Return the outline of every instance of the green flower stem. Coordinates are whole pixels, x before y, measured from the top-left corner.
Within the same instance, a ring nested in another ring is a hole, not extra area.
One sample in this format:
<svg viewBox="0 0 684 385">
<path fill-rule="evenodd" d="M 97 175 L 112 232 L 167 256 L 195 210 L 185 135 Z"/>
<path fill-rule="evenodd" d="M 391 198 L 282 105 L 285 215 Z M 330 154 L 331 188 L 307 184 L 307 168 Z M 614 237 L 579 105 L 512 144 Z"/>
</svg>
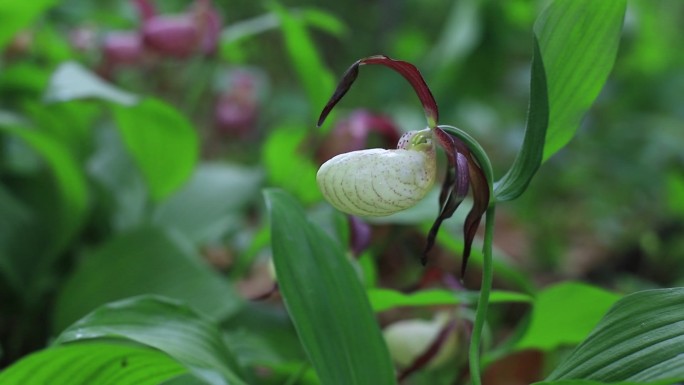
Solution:
<svg viewBox="0 0 684 385">
<path fill-rule="evenodd" d="M 491 204 L 487 210 L 486 215 L 485 231 L 483 247 L 483 265 L 482 282 L 471 339 L 469 354 L 471 385 L 481 385 L 480 360 L 480 349 L 482 333 L 486 320 L 490 294 L 493 278 L 493 273 L 492 250 L 494 227 L 495 205 Z"/>
</svg>

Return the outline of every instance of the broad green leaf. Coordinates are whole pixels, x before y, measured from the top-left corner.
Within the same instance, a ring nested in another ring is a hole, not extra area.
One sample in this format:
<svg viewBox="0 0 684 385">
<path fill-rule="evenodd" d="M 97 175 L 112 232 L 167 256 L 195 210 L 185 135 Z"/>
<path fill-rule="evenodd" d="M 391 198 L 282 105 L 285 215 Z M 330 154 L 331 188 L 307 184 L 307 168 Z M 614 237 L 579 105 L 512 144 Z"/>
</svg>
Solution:
<svg viewBox="0 0 684 385">
<path fill-rule="evenodd" d="M 367 293 L 372 307 L 374 311 L 378 312 L 404 306 L 428 306 L 447 305 L 470 304 L 477 304 L 478 293 L 462 291 L 458 292 L 444 289 L 435 289 L 423 290 L 410 294 L 406 294 L 395 290 L 385 289 L 369 289 Z M 525 302 L 532 302 L 532 298 L 525 294 L 501 291 L 493 291 L 490 295 L 490 303 Z"/>
<path fill-rule="evenodd" d="M 54 26 L 54 14 L 48 14 L 48 23 L 38 24 L 37 28 L 33 28 L 33 37 L 30 51 L 38 54 L 41 64 L 48 68 L 53 69 L 62 63 L 73 60 L 76 57 L 80 56 L 77 49 L 73 45 L 69 35 L 61 28 Z"/>
<path fill-rule="evenodd" d="M 15 243 L 22 240 L 21 235 L 29 229 L 34 219 L 34 212 L 16 197 L 0 183 L 0 220 L 0 278 L 10 288 L 17 292 L 21 292 L 21 279 L 22 275 L 19 271 L 17 264 L 17 258 L 10 258 L 16 253 L 15 248 Z"/>
<path fill-rule="evenodd" d="M 197 132 L 190 122 L 176 109 L 158 100 L 149 98 L 132 107 L 114 106 L 115 118 L 124 142 L 140 169 L 146 181 L 152 198 L 158 201 L 168 196 L 182 185 L 192 173 L 199 155 L 199 140 Z"/>
<path fill-rule="evenodd" d="M 20 61 L 12 64 L 8 63 L 3 64 L 3 68 L 0 72 L 0 88 L 5 93 L 12 93 L 19 99 L 23 97 L 38 100 L 40 96 L 44 91 L 52 74 L 45 66 L 31 61 Z"/>
<path fill-rule="evenodd" d="M 18 32 L 25 28 L 50 7 L 58 1 L 54 0 L 33 0 L 31 1 L 4 1 L 0 2 L 0 20 L 3 20 L 0 24 L 0 50 L 2 50 L 15 35 Z"/>
<path fill-rule="evenodd" d="M 54 228 L 54 235 L 45 246 L 46 254 L 55 254 L 68 244 L 71 238 L 77 233 L 84 222 L 88 206 L 88 191 L 85 178 L 79 166 L 68 151 L 58 142 L 46 134 L 38 131 L 22 127 L 10 127 L 0 126 L 0 132 L 19 139 L 25 143 L 42 157 L 53 174 L 59 198 L 58 221 Z"/>
<path fill-rule="evenodd" d="M 75 62 L 65 62 L 57 68 L 51 77 L 49 83 L 44 95 L 44 100 L 48 102 L 62 102 L 79 99 L 90 98 L 95 98 L 116 103 L 121 105 L 132 106 L 138 102 L 138 96 L 119 89 L 103 80 L 80 64 Z"/>
<path fill-rule="evenodd" d="M 157 385 L 207 385 L 207 382 L 194 376 L 191 374 L 185 374 L 171 379 Z"/>
<path fill-rule="evenodd" d="M 608 309 L 619 299 L 619 295 L 585 284 L 577 282 L 566 282 L 543 289 L 534 301 L 531 323 L 526 333 L 516 345 L 516 349 L 532 349 L 551 350 L 564 345 L 574 345 L 579 343 L 588 335 Z"/>
<path fill-rule="evenodd" d="M 271 132 L 263 148 L 262 161 L 268 173 L 271 183 L 288 191 L 305 203 L 313 203 L 321 200 L 322 196 L 316 183 L 317 167 L 310 158 L 311 154 L 306 152 L 308 150 L 303 144 L 307 137 L 306 130 L 295 127 L 283 126 Z"/>
<path fill-rule="evenodd" d="M 273 256 L 280 290 L 303 346 L 322 383 L 327 385 L 342 384 L 350 385 L 363 384 L 374 385 L 395 384 L 394 372 L 388 352 L 364 290 L 356 274 L 339 245 L 322 230 L 311 223 L 306 217 L 300 205 L 293 197 L 281 190 L 269 189 L 264 193 L 271 220 Z"/>
<path fill-rule="evenodd" d="M 221 331 L 217 323 L 202 316 L 186 306 L 162 297 L 144 296 L 124 300 L 102 306 L 67 329 L 57 338 L 56 345 L 96 339 L 128 340 L 157 349 L 167 354 L 187 368 L 198 377 L 203 379 L 210 384 L 230 384 L 241 385 L 246 384 L 241 377 L 241 370 L 233 354 L 223 340 Z"/>
<path fill-rule="evenodd" d="M 49 384 L 76 385 L 109 384 L 124 385 L 157 385 L 161 382 L 186 373 L 187 369 L 167 355 L 157 350 L 139 346 L 102 341 L 95 343 L 80 343 L 53 347 L 28 355 L 0 373 L 0 382 L 4 385 Z"/>
<path fill-rule="evenodd" d="M 670 213 L 680 217 L 684 217 L 684 174 L 676 171 L 671 171 L 666 176 L 667 206 Z"/>
<path fill-rule="evenodd" d="M 664 381 L 671 383 L 684 381 L 684 288 L 674 288 L 642 291 L 626 296 L 615 304 L 581 345 L 576 348 L 546 379 L 548 381 L 570 379 L 582 379 L 607 382 L 627 381 L 640 382 Z"/>
<path fill-rule="evenodd" d="M 548 128 L 549 110 L 549 103 L 547 87 L 547 79 L 548 75 L 545 70 L 537 36 L 534 40 L 534 52 L 532 62 L 530 90 L 530 99 L 524 138 L 522 145 L 511 167 L 501 179 L 494 184 L 494 199 L 498 201 L 506 201 L 515 199 L 522 194 L 529 184 L 542 162 L 543 156 L 545 136 Z"/>
<path fill-rule="evenodd" d="M 228 331 L 225 335 L 231 341 L 230 345 L 231 349 L 236 355 L 240 363 L 246 366 L 280 363 L 293 361 L 302 363 L 306 361 L 306 357 L 290 318 L 286 311 L 280 306 L 276 307 L 261 301 L 252 301 L 246 303 L 236 315 L 222 322 L 223 329 Z"/>
<path fill-rule="evenodd" d="M 525 190 L 541 163 L 567 144 L 574 134 L 582 119 L 602 88 L 612 68 L 616 56 L 626 5 L 626 0 L 597 1 L 587 0 L 556 0 L 550 4 L 538 18 L 534 27 L 534 51 L 532 64 L 530 101 L 524 140 L 512 167 L 495 187 L 495 196 L 498 201 L 514 200 Z"/>
<path fill-rule="evenodd" d="M 322 384 L 315 371 L 308 363 L 296 362 L 290 362 L 286 363 L 267 366 L 272 375 L 270 380 L 277 384 L 317 385 Z"/>
<path fill-rule="evenodd" d="M 585 114 L 599 94 L 611 71 L 617 54 L 626 6 L 626 0 L 595 1 L 591 0 L 555 0 L 537 19 L 534 29 L 542 53 L 548 88 L 549 108 L 549 119 L 543 158 L 547 159 L 570 141 Z"/>
<path fill-rule="evenodd" d="M 117 232 L 129 230 L 136 227 L 149 220 L 149 201 L 148 193 L 142 173 L 136 166 L 131 154 L 127 151 L 122 141 L 120 133 L 112 126 L 103 126 L 94 131 L 94 150 L 88 161 L 88 173 L 93 182 L 97 194 L 95 198 L 101 207 L 96 213 L 102 216 L 98 218 L 94 218 L 98 223 Z"/>
<path fill-rule="evenodd" d="M 315 46 L 303 21 L 293 16 L 283 7 L 274 2 L 269 5 L 280 20 L 287 51 L 296 72 L 306 92 L 310 107 L 312 127 L 314 122 L 318 119 L 318 115 L 335 88 L 334 76 L 324 65 Z"/>
<path fill-rule="evenodd" d="M 42 131 L 48 133 L 65 146 L 76 159 L 83 160 L 90 154 L 92 139 L 92 128 L 94 121 L 100 114 L 100 106 L 95 104 L 82 101 L 76 101 L 54 104 L 47 104 L 34 100 L 27 100 L 22 106 L 36 126 Z"/>
<path fill-rule="evenodd" d="M 239 298 L 227 281 L 200 260 L 200 256 L 179 238 L 157 228 L 149 227 L 134 230 L 114 238 L 85 257 L 61 288 L 55 307 L 55 329 L 59 330 L 101 305 L 107 302 L 141 294 L 157 294 L 185 301 L 190 306 L 217 319 L 222 319 L 236 312 L 241 304 Z"/>
<path fill-rule="evenodd" d="M 258 196 L 262 178 L 262 170 L 231 165 L 215 163 L 201 165 L 196 169 L 195 173 L 186 185 L 159 205 L 153 215 L 154 222 L 166 227 L 177 229 L 195 242 L 206 242 L 220 239 L 223 234 L 240 224 L 240 219 L 238 215 L 244 207 Z"/>
</svg>

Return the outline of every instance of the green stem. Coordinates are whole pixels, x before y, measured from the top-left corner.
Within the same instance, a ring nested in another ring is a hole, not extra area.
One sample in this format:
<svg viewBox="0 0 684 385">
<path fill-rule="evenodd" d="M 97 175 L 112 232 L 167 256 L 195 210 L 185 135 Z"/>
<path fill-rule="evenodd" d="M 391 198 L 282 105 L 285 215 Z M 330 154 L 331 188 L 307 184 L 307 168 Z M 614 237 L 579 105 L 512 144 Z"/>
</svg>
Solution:
<svg viewBox="0 0 684 385">
<path fill-rule="evenodd" d="M 486 219 L 484 240 L 483 247 L 483 265 L 482 282 L 471 339 L 469 354 L 471 385 L 481 385 L 480 360 L 480 349 L 482 332 L 485 325 L 493 276 L 492 248 L 493 240 L 495 209 L 495 205 L 491 204 L 486 213 Z"/>
</svg>

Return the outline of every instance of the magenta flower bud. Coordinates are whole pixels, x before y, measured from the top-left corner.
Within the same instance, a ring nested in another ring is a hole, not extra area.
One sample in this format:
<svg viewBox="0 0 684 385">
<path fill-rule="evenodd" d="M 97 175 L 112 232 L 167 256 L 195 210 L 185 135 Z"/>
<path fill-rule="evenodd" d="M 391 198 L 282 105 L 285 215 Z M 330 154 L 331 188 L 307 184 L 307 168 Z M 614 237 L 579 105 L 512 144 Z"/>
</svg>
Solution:
<svg viewBox="0 0 684 385">
<path fill-rule="evenodd" d="M 93 51 L 99 48 L 98 44 L 97 31 L 92 27 L 86 26 L 82 26 L 74 29 L 69 32 L 68 37 L 69 42 L 72 48 L 78 51 L 84 52 Z"/>
<path fill-rule="evenodd" d="M 227 134 L 234 134 L 238 136 L 244 136 L 251 131 L 255 124 L 257 116 L 257 106 L 253 101 L 241 99 L 232 95 L 220 97 L 214 109 L 214 123 L 217 130 L 222 133 Z"/>
<path fill-rule="evenodd" d="M 141 20 L 146 21 L 153 17 L 157 14 L 156 9 L 153 3 L 149 0 L 133 0 L 133 4 L 137 9 Z"/>
<path fill-rule="evenodd" d="M 206 55 L 212 55 L 216 53 L 222 27 L 222 23 L 220 15 L 212 5 L 210 0 L 197 0 L 194 5 L 192 11 L 195 21 L 195 23 L 199 31 L 199 38 L 198 45 L 200 52 Z"/>
<path fill-rule="evenodd" d="M 197 53 L 209 55 L 216 53 L 222 25 L 220 15 L 209 0 L 196 0 L 190 9 L 184 13 L 176 15 L 156 15 L 153 4 L 148 0 L 133 0 L 142 18 L 142 26 L 141 31 L 145 45 L 150 50 L 164 56 L 173 57 L 182 59 Z"/>
<path fill-rule="evenodd" d="M 258 115 L 259 105 L 257 94 L 257 80 L 253 74 L 245 70 L 233 70 L 225 73 L 226 85 L 226 89 L 219 97 L 214 108 L 214 123 L 215 127 L 219 133 L 226 134 L 235 135 L 239 137 L 245 136 L 255 128 Z"/>
<path fill-rule="evenodd" d="M 192 17 L 185 15 L 178 16 L 154 16 L 144 22 L 142 28 L 142 36 L 145 47 L 151 51 L 166 56 L 178 58 L 186 58 L 196 51 L 199 35 L 199 31 Z"/>
</svg>

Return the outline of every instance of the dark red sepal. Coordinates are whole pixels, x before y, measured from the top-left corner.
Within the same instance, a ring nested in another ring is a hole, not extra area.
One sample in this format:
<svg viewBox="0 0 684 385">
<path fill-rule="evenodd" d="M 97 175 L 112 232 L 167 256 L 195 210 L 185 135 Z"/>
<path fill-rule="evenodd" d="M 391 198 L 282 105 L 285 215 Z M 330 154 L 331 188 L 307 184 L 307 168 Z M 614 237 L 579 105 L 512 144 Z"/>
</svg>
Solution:
<svg viewBox="0 0 684 385">
<path fill-rule="evenodd" d="M 403 76 L 410 84 L 416 93 L 424 109 L 429 128 L 435 128 L 439 119 L 438 106 L 429 88 L 419 70 L 412 64 L 405 61 L 395 60 L 383 55 L 377 55 L 361 59 L 360 64 L 378 64 L 386 66 L 394 70 Z"/>
<path fill-rule="evenodd" d="M 330 99 L 323 109 L 318 119 L 317 126 L 320 127 L 334 107 L 348 91 L 358 76 L 358 70 L 361 60 L 359 60 L 346 70 L 341 80 Z"/>
<path fill-rule="evenodd" d="M 405 61 L 395 60 L 383 55 L 375 55 L 359 60 L 347 69 L 332 96 L 322 111 L 317 124 L 320 127 L 330 112 L 347 92 L 357 77 L 360 65 L 374 64 L 383 65 L 392 69 L 402 75 L 410 84 L 416 93 L 424 109 L 429 128 L 436 128 L 438 120 L 438 107 L 432 94 L 424 79 L 418 69 L 413 65 Z"/>
</svg>

